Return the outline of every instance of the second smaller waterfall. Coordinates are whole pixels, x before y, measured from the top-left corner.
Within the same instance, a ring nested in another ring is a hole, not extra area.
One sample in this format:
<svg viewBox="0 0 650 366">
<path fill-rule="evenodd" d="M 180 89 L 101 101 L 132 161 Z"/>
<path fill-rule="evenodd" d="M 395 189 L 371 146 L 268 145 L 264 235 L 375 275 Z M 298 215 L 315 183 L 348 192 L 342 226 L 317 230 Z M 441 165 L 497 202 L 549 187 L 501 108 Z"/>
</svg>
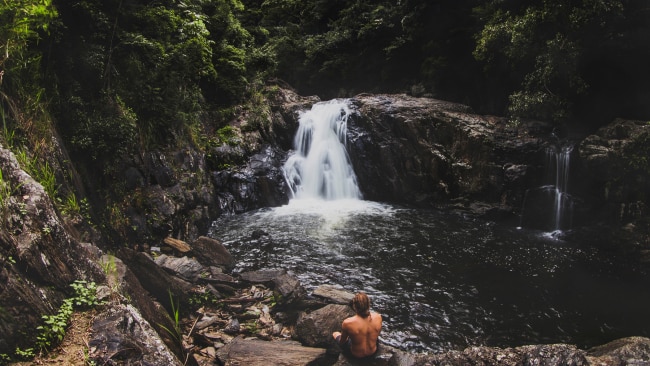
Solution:
<svg viewBox="0 0 650 366">
<path fill-rule="evenodd" d="M 547 177 L 552 180 L 554 178 L 555 182 L 550 187 L 554 197 L 553 210 L 554 230 L 560 230 L 566 227 L 571 227 L 571 222 L 570 218 L 572 202 L 568 192 L 570 159 L 573 145 L 565 146 L 558 149 L 547 149 L 547 170 L 548 168 Z"/>
<path fill-rule="evenodd" d="M 287 182 L 295 199 L 323 199 L 327 200 L 348 199 L 360 199 L 361 195 L 357 182 L 346 148 L 347 121 L 350 111 L 345 100 L 334 100 L 328 102 L 316 103 L 310 111 L 303 112 L 299 120 L 299 127 L 294 140 L 295 153 L 287 160 L 284 166 L 284 173 Z"/>
<path fill-rule="evenodd" d="M 572 227 L 572 218 L 574 199 L 569 192 L 569 182 L 571 154 L 573 150 L 573 145 L 549 146 L 546 150 L 545 170 L 543 185 L 528 190 L 525 196 L 522 209 L 521 226 L 545 230 L 555 234 Z"/>
</svg>

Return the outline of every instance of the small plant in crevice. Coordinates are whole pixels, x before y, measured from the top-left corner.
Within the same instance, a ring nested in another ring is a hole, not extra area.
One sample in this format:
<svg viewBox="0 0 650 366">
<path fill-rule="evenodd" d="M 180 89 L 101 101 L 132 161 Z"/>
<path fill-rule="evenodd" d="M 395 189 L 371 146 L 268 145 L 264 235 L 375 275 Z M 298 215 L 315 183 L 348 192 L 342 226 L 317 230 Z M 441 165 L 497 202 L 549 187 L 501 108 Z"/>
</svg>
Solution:
<svg viewBox="0 0 650 366">
<path fill-rule="evenodd" d="M 7 205 L 8 201 L 12 195 L 12 190 L 8 181 L 7 181 L 3 178 L 3 174 L 1 170 L 0 171 L 0 207 L 4 210 Z"/>
<path fill-rule="evenodd" d="M 103 304 L 98 300 L 97 295 L 97 287 L 96 283 L 92 282 L 88 282 L 84 280 L 77 280 L 71 284 L 75 292 L 75 297 L 71 298 L 74 300 L 74 305 L 80 308 L 84 308 L 86 309 L 95 307 Z"/>
<path fill-rule="evenodd" d="M 50 349 L 59 342 L 62 341 L 65 334 L 68 323 L 73 312 L 73 299 L 68 297 L 63 303 L 56 314 L 50 315 L 43 315 L 43 319 L 45 324 L 38 327 L 39 333 L 37 336 L 36 345 L 42 351 Z"/>
<path fill-rule="evenodd" d="M 216 306 L 220 304 L 219 300 L 215 295 L 208 291 L 193 293 L 188 300 L 189 304 L 197 307 L 206 306 L 204 305 L 212 306 Z"/>
<path fill-rule="evenodd" d="M 174 323 L 173 325 L 173 329 L 170 329 L 162 324 L 157 324 L 167 332 L 175 339 L 180 343 L 182 339 L 180 325 L 180 308 L 178 299 L 175 303 L 171 290 L 168 290 L 171 308 L 172 312 L 171 313 L 172 319 Z"/>
<path fill-rule="evenodd" d="M 27 348 L 23 350 L 23 349 L 17 347 L 14 352 L 15 354 L 19 359 L 28 360 L 34 357 L 35 356 L 35 352 L 33 348 Z"/>
<path fill-rule="evenodd" d="M 82 309 L 89 309 L 101 305 L 96 296 L 96 291 L 97 287 L 95 283 L 82 280 L 77 280 L 71 284 L 76 296 L 65 299 L 59 309 L 57 313 L 50 315 L 43 315 L 44 324 L 37 327 L 38 333 L 36 340 L 36 347 L 41 351 L 45 351 L 50 349 L 63 340 L 71 317 L 75 307 Z"/>
</svg>

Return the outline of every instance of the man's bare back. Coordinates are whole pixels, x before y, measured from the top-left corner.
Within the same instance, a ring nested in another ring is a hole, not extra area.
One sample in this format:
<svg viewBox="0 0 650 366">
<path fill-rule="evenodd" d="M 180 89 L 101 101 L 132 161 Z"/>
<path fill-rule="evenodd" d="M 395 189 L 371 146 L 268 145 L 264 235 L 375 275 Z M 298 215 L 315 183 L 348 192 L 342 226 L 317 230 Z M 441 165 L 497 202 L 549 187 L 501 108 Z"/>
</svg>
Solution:
<svg viewBox="0 0 650 366">
<path fill-rule="evenodd" d="M 333 337 L 338 341 L 340 345 L 345 345 L 349 340 L 349 349 L 351 354 L 356 357 L 361 358 L 373 355 L 377 350 L 377 343 L 382 324 L 382 316 L 378 313 L 369 311 L 369 301 L 366 296 L 364 300 L 368 302 L 366 306 L 365 302 L 362 311 L 355 309 L 356 315 L 345 319 L 342 323 L 342 331 L 332 333 Z"/>
</svg>

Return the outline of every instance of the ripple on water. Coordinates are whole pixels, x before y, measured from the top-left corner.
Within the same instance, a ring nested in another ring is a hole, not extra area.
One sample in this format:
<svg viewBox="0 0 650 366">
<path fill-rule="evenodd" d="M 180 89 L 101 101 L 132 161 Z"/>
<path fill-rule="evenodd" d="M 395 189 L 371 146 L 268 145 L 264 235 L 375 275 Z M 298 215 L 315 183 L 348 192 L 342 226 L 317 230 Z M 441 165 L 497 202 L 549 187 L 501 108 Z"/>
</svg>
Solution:
<svg viewBox="0 0 650 366">
<path fill-rule="evenodd" d="M 236 272 L 266 268 L 286 268 L 310 291 L 322 284 L 337 284 L 350 291 L 364 290 L 371 296 L 374 309 L 383 313 L 385 321 L 381 342 L 406 350 L 431 351 L 463 348 L 470 345 L 514 346 L 527 343 L 569 342 L 584 346 L 592 346 L 623 336 L 649 334 L 649 330 L 641 325 L 650 321 L 647 309 L 650 303 L 646 280 L 630 275 L 635 269 L 591 248 L 582 247 L 536 232 L 468 219 L 431 210 L 417 210 L 360 200 L 326 201 L 292 201 L 289 205 L 221 218 L 214 223 L 210 235 L 221 240 L 237 260 Z M 263 230 L 267 235 L 251 235 L 256 230 Z M 632 301 L 620 301 L 616 299 L 636 299 Z"/>
</svg>

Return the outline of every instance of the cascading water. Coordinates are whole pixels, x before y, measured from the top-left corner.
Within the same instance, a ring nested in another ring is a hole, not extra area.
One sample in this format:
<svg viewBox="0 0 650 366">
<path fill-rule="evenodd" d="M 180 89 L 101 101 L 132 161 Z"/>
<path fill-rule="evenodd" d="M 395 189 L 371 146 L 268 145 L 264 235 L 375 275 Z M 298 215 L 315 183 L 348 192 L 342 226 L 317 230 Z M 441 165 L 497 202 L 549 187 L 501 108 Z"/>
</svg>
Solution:
<svg viewBox="0 0 650 366">
<path fill-rule="evenodd" d="M 570 229 L 572 225 L 573 199 L 569 192 L 570 162 L 573 145 L 559 145 L 546 148 L 545 172 L 543 185 L 527 191 L 522 208 L 521 225 L 527 227 L 540 229 L 548 231 L 553 235 L 557 234 L 566 229 Z"/>
<path fill-rule="evenodd" d="M 546 150 L 547 158 L 547 177 L 554 178 L 555 182 L 550 188 L 554 197 L 553 214 L 554 231 L 558 231 L 567 228 L 571 228 L 572 199 L 568 193 L 570 160 L 573 145 L 569 145 L 558 148 L 549 148 Z"/>
<path fill-rule="evenodd" d="M 299 120 L 299 128 L 294 139 L 295 152 L 287 161 L 284 166 L 285 178 L 295 199 L 322 199 L 329 200 L 352 199 L 360 199 L 361 195 L 357 182 L 346 148 L 347 120 L 350 112 L 346 101 L 334 100 L 315 104 L 310 111 L 303 112 Z"/>
</svg>

